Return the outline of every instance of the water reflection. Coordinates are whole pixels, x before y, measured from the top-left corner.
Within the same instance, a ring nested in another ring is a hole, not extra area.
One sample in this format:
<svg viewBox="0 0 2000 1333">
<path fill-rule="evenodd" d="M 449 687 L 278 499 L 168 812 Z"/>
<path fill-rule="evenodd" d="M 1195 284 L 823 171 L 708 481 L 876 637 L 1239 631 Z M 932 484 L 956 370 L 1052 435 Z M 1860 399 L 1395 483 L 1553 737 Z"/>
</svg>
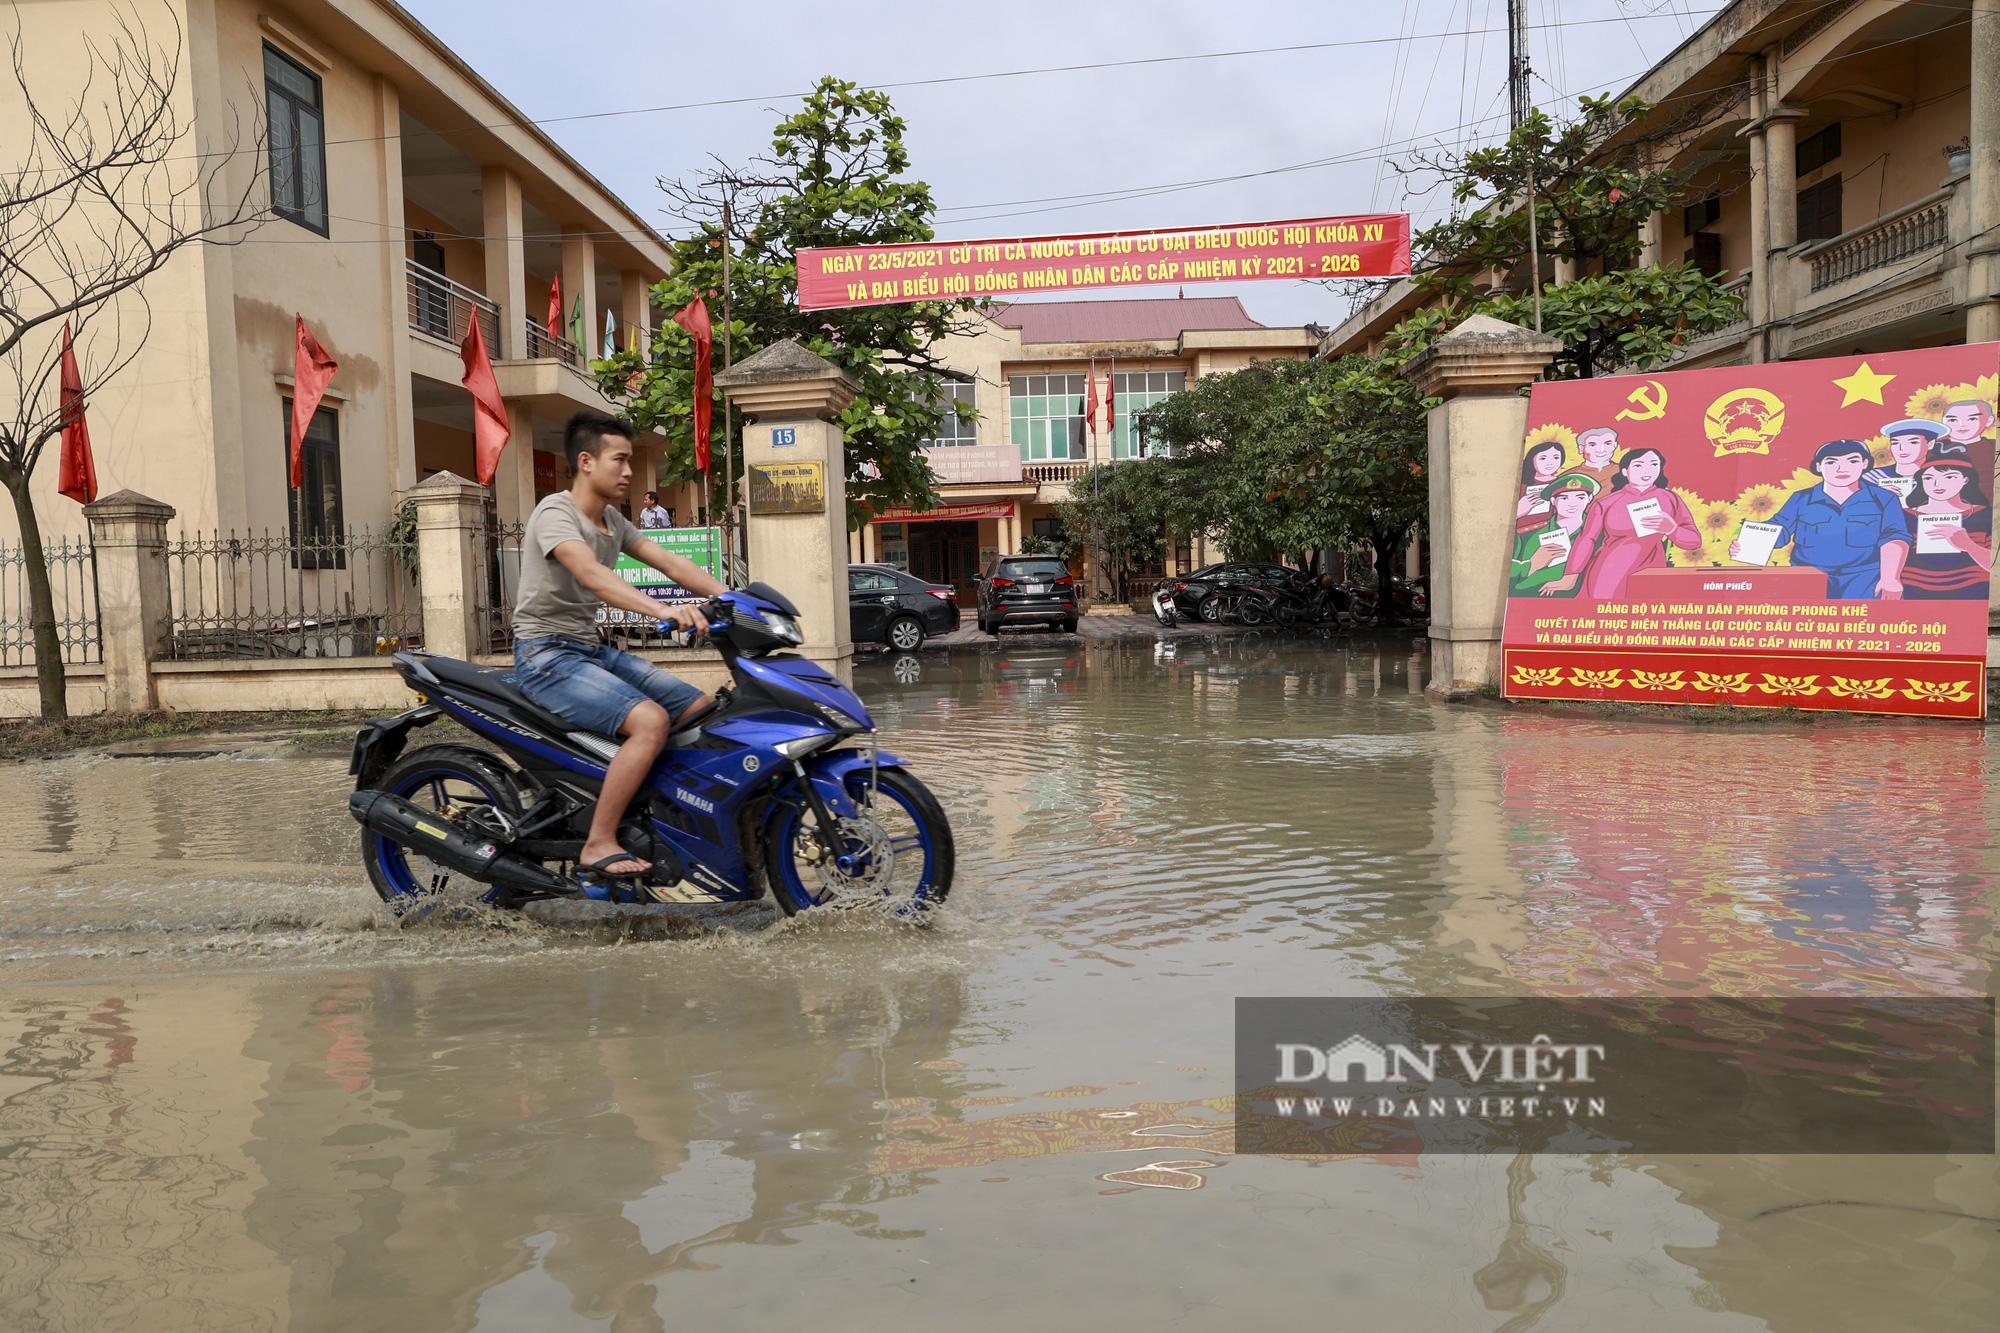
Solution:
<svg viewBox="0 0 2000 1333">
<path fill-rule="evenodd" d="M 74 759 L 1 771 L 0 957 L 17 957 L 0 1021 L 0 1328 L 761 1328 L 799 1319 L 855 1327 L 1048 1328 L 1150 1322 L 1220 1327 L 1336 1305 L 1347 1322 L 1418 1328 L 1971 1329 L 1993 1291 L 1992 1159 L 1353 1159 L 1317 1164 L 1236 1156 L 1216 1125 L 1227 1106 L 1231 1000 L 1242 994 L 1978 993 L 1989 884 L 1985 732 L 1898 724 L 1691 731 L 1433 705 L 1421 696 L 1425 656 L 1410 636 L 1245 636 L 1061 645 L 1010 636 L 997 651 L 878 655 L 856 673 L 888 744 L 939 790 L 958 832 L 962 879 L 944 923 L 929 933 L 808 923 L 738 940 L 605 946 L 534 932 L 373 930 L 344 800 L 344 756 L 260 743 L 198 761 Z M 210 945 L 239 937 L 266 950 L 253 974 Z"/>
</svg>

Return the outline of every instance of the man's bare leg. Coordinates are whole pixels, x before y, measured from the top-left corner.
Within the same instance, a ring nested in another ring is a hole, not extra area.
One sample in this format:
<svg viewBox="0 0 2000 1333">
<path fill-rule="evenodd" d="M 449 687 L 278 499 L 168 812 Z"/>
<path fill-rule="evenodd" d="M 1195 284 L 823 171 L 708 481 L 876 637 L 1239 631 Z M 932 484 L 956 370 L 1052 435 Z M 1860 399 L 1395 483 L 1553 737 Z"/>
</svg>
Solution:
<svg viewBox="0 0 2000 1333">
<path fill-rule="evenodd" d="M 608 767 L 579 863 L 588 865 L 623 850 L 618 838 L 618 827 L 624 813 L 663 748 L 670 732 L 668 715 L 660 705 L 647 700 L 632 707 L 618 733 L 626 738 Z M 607 866 L 606 873 L 623 876 L 641 874 L 652 868 L 650 862 L 633 855 Z M 707 705 L 712 697 L 704 693 L 682 711 L 681 718 Z"/>
</svg>

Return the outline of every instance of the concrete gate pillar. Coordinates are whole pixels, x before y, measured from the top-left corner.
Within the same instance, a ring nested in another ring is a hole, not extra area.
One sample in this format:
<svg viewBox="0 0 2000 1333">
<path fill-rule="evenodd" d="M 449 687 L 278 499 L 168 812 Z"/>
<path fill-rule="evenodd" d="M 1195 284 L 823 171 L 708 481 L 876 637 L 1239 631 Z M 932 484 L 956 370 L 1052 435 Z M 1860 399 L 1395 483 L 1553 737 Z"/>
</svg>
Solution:
<svg viewBox="0 0 2000 1333">
<path fill-rule="evenodd" d="M 425 650 L 439 655 L 469 660 L 490 652 L 490 637 L 480 619 L 484 590 L 480 587 L 486 488 L 446 470 L 433 475 L 409 493 L 416 504 L 419 572 Z"/>
<path fill-rule="evenodd" d="M 165 525 L 176 514 L 174 507 L 128 489 L 85 505 L 96 565 L 97 601 L 101 652 L 105 675 L 105 707 L 108 712 L 150 712 L 158 706 L 149 664 L 165 656 L 169 622 L 169 579 L 164 557 Z"/>
<path fill-rule="evenodd" d="M 1970 46 L 1971 88 L 1969 139 L 1972 149 L 1969 184 L 1971 195 L 1966 332 L 1967 343 L 2000 340 L 2000 0 L 1973 0 L 1967 39 Z"/>
<path fill-rule="evenodd" d="M 805 642 L 798 651 L 845 680 L 851 680 L 852 642 L 850 636 L 846 571 L 851 551 L 845 494 L 844 435 L 831 421 L 856 397 L 860 386 L 840 368 L 788 338 L 759 352 L 714 377 L 716 385 L 747 420 L 742 435 L 746 466 L 753 469 L 788 464 L 822 464 L 823 504 L 816 512 L 807 506 L 793 512 L 769 512 L 759 507 L 754 476 L 750 485 L 751 510 L 748 525 L 748 560 L 751 577 L 780 590 L 800 609 Z"/>
<path fill-rule="evenodd" d="M 1444 400 L 1428 413 L 1430 514 L 1432 560 L 1431 625 L 1432 678 L 1427 691 L 1440 695 L 1497 683 L 1519 471 L 1526 429 L 1528 398 L 1519 391 L 1539 376 L 1562 346 L 1559 340 L 1476 314 L 1446 334 L 1403 371 L 1427 395 Z"/>
</svg>

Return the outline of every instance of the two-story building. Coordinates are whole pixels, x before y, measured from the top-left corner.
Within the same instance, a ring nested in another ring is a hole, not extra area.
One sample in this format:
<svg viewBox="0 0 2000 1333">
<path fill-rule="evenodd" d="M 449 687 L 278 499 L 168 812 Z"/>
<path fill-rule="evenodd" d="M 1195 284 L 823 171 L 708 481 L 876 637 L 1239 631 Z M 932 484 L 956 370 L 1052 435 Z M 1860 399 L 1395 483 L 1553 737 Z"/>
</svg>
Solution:
<svg viewBox="0 0 2000 1333">
<path fill-rule="evenodd" d="M 971 412 L 953 412 L 925 452 L 941 481 L 942 505 L 929 513 L 884 512 L 852 537 L 854 559 L 891 562 L 934 582 L 960 584 L 963 601 L 979 568 L 994 554 L 1016 551 L 1025 537 L 1057 533 L 1053 505 L 1069 497 L 1069 486 L 1091 466 L 1145 456 L 1150 448 L 1133 415 L 1207 375 L 1241 369 L 1255 359 L 1302 358 L 1311 355 L 1319 338 L 1303 327 L 1267 327 L 1251 318 L 1235 297 L 1079 300 L 997 305 L 982 314 L 974 331 L 948 339 L 942 349 L 949 367 L 963 378 L 948 391 Z M 1183 570 L 1210 557 L 1200 542 L 1173 555 Z M 1100 402 L 1110 392 L 1113 414 L 1107 431 L 1102 410 L 1086 415 L 1087 402 Z"/>
<path fill-rule="evenodd" d="M 227 155 L 217 196 L 249 190 L 274 213 L 238 244 L 189 247 L 146 284 L 153 329 L 136 362 L 88 400 L 89 421 L 102 494 L 128 488 L 174 505 L 181 531 L 285 532 L 310 541 L 333 538 L 344 526 L 385 524 L 399 496 L 439 469 L 474 476 L 471 396 L 463 386 L 460 347 L 472 320 L 480 323 L 513 431 L 493 486 L 500 519 L 520 520 L 539 496 L 568 484 L 561 453 L 561 425 L 576 409 L 613 410 L 583 368 L 609 339 L 646 338 L 653 320 L 645 294 L 671 264 L 662 237 L 393 0 L 170 0 L 143 12 L 152 40 L 173 51 L 172 21 L 182 29 L 176 110 L 193 129 L 181 152 Z M 72 0 L 17 9 L 34 70 L 86 69 L 81 42 L 109 31 L 120 8 L 102 0 Z M 286 472 L 296 314 L 340 364 L 306 438 L 305 487 L 293 493 Z M 53 462 L 37 478 L 45 534 L 82 535 L 79 507 L 56 497 Z M 634 512 L 663 439 L 646 439 Z M 546 329 L 553 280 L 561 280 L 560 337 Z M 663 497 L 692 522 L 698 494 Z M 36 80 L 50 98 L 74 96 L 59 80 Z M 242 147 L 251 126 L 263 129 L 258 148 Z"/>
<path fill-rule="evenodd" d="M 2000 339 L 2000 89 L 2000 31 L 1974 33 L 1976 23 L 2000 27 L 2000 15 L 1984 7 L 1905 0 L 1735 0 L 1624 92 L 1657 105 L 1652 115 L 1604 146 L 1608 153 L 1643 135 L 1656 162 L 1676 167 L 1690 183 L 1686 207 L 1654 215 L 1642 234 L 1645 264 L 1689 263 L 1721 278 L 1744 298 L 1745 318 L 1690 345 L 1679 368 L 1896 350 Z M 1423 302 L 1406 281 L 1385 292 L 1327 336 L 1321 354 L 1373 350 L 1385 332 Z M 1544 280 L 1575 276 L 1546 261 Z"/>
</svg>

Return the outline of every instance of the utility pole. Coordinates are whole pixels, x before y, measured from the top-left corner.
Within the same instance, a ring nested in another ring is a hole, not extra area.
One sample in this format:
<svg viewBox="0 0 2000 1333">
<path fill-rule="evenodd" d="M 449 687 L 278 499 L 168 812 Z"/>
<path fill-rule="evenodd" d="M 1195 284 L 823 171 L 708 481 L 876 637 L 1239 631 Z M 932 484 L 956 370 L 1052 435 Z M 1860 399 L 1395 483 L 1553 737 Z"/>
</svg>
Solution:
<svg viewBox="0 0 2000 1333">
<path fill-rule="evenodd" d="M 1510 129 L 1518 132 L 1527 121 L 1532 109 L 1529 86 L 1530 74 L 1526 0 L 1508 0 Z M 1527 150 L 1526 191 L 1530 261 L 1529 279 L 1534 303 L 1536 333 L 1543 332 L 1538 234 L 1539 230 L 1533 168 L 1533 151 L 1530 145 Z"/>
</svg>

